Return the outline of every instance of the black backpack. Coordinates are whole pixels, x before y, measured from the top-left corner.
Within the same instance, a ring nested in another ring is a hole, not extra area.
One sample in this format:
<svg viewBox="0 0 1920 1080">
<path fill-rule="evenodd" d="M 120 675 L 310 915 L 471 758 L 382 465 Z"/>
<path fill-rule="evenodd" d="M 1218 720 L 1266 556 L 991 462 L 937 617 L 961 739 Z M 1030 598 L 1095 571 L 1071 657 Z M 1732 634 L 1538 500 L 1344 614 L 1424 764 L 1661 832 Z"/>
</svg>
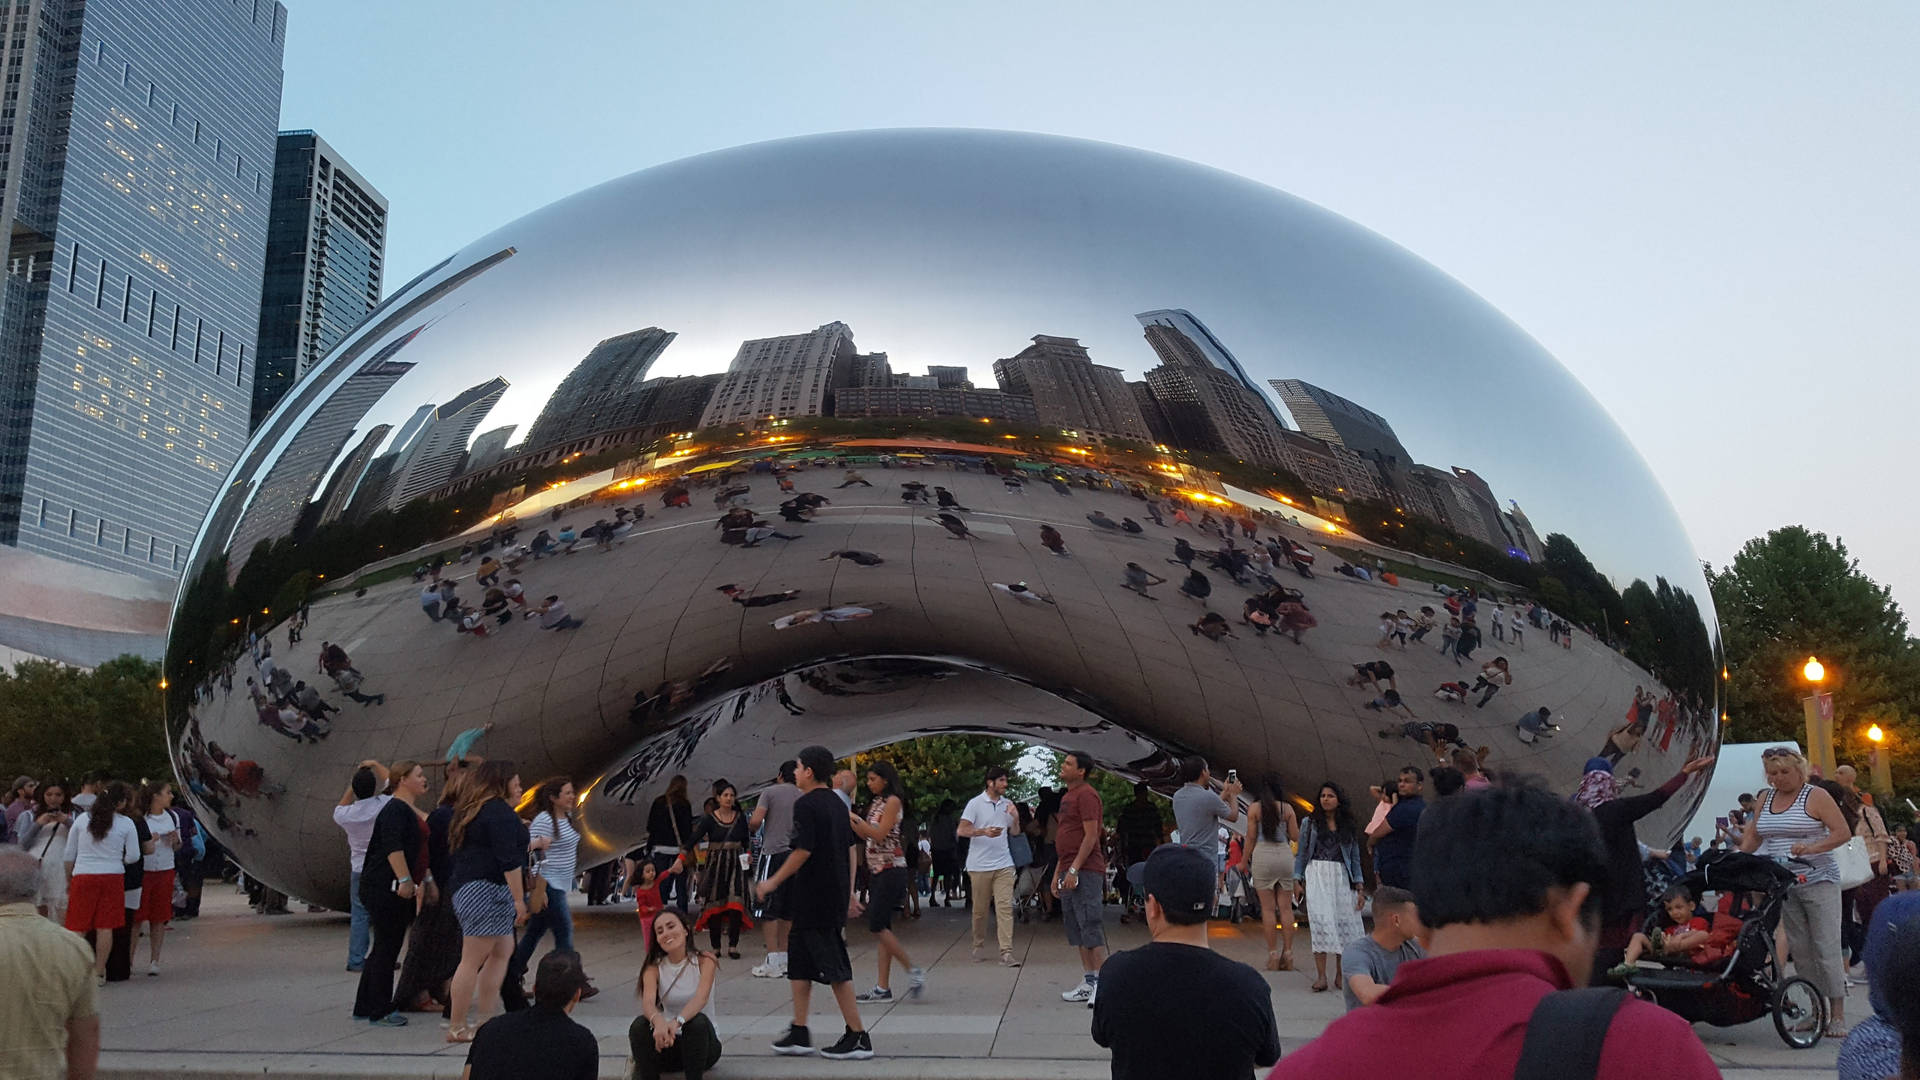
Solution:
<svg viewBox="0 0 1920 1080">
<path fill-rule="evenodd" d="M 1515 1080 L 1596 1080 L 1602 1047 L 1615 1016 L 1626 1000 L 1627 991 L 1616 987 L 1596 987 L 1554 992 L 1543 998 L 1531 1014 L 1520 1058 L 1513 1074 Z"/>
</svg>

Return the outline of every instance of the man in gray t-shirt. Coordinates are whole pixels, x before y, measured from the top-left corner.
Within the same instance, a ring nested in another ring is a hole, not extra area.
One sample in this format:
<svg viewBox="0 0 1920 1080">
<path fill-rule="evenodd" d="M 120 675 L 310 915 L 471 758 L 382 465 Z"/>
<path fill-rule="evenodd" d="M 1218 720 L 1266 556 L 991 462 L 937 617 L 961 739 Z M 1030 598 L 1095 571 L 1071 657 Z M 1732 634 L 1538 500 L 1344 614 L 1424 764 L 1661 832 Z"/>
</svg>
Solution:
<svg viewBox="0 0 1920 1080">
<path fill-rule="evenodd" d="M 762 876 L 769 876 L 780 868 L 791 849 L 795 804 L 802 794 L 795 784 L 795 761 L 789 760 L 780 767 L 780 781 L 761 793 L 749 821 L 749 828 L 762 830 Z M 786 897 L 784 887 L 765 900 L 760 916 L 767 952 L 766 961 L 750 970 L 755 977 L 784 978 L 789 921 L 786 917 Z"/>
<path fill-rule="evenodd" d="M 1195 848 L 1212 856 L 1220 865 L 1221 849 L 1217 835 L 1219 825 L 1236 821 L 1239 815 L 1236 800 L 1242 789 L 1237 779 L 1230 778 L 1217 795 L 1210 789 L 1211 776 L 1206 759 L 1195 756 L 1182 761 L 1179 774 L 1182 784 L 1171 799 L 1181 845 Z"/>
<path fill-rule="evenodd" d="M 1375 926 L 1372 932 L 1348 943 L 1341 952 L 1340 969 L 1343 975 L 1346 1008 L 1350 1011 L 1372 1003 L 1384 994 L 1400 963 L 1423 958 L 1425 954 L 1415 938 L 1422 930 L 1413 896 L 1405 890 L 1385 885 L 1376 888 L 1373 909 Z"/>
</svg>

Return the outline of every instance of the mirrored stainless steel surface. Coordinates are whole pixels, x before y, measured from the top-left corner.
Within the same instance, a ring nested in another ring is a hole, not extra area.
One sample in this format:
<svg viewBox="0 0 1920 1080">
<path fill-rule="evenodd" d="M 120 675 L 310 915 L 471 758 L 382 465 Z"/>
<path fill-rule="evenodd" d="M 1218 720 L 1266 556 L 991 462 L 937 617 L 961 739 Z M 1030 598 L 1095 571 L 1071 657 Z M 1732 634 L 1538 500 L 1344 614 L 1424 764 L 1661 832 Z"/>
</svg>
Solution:
<svg viewBox="0 0 1920 1080">
<path fill-rule="evenodd" d="M 1570 791 L 1587 758 L 1611 756 L 1621 779 L 1651 788 L 1717 743 L 1717 632 L 1700 565 L 1656 481 L 1610 419 L 1544 349 L 1459 283 L 1375 234 L 1282 192 L 1194 164 L 1108 145 L 988 131 L 894 131 L 820 136 L 749 146 L 661 166 L 582 192 L 479 239 L 396 292 L 289 395 L 253 438 L 198 538 L 169 634 L 169 736 L 192 802 L 253 874 L 295 895 L 344 907 L 348 852 L 330 813 L 360 759 L 442 761 L 464 732 L 475 755 L 514 759 L 526 784 L 564 773 L 583 785 L 584 866 L 639 843 L 649 802 L 674 772 L 759 788 L 799 746 L 819 741 L 841 754 L 932 731 L 990 732 L 1093 753 L 1114 771 L 1166 784 L 1184 754 L 1307 790 L 1332 777 L 1359 796 L 1407 763 L 1436 764 L 1420 723 Z M 1449 592 L 1471 587 L 1479 646 L 1447 653 Z M 1678 830 L 1704 784 L 1647 821 L 1648 837 Z M 1544 705 L 1552 727 L 1521 725 Z"/>
</svg>

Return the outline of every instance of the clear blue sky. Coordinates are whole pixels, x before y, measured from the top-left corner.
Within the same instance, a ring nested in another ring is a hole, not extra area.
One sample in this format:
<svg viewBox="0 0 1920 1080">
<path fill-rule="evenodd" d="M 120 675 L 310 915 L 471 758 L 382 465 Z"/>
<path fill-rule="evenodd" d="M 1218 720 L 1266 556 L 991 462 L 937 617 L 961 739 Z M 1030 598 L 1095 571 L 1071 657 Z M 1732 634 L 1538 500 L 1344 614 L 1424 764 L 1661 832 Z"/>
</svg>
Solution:
<svg viewBox="0 0 1920 1080">
<path fill-rule="evenodd" d="M 590 184 L 686 155 L 773 137 L 852 128 L 966 125 L 1067 134 L 1153 149 L 1237 172 L 1317 202 L 1397 241 L 1478 291 L 1552 350 L 1610 410 L 1665 484 L 1703 557 L 1719 566 L 1750 536 L 1795 521 L 1839 536 L 1911 612 L 1920 609 L 1919 511 L 1911 500 L 1920 281 L 1920 66 L 1911 62 L 1920 14 L 1915 4 L 1565 7 L 1516 12 L 1486 5 L 1387 3 L 1344 8 L 1262 4 L 1075 3 L 654 5 L 586 0 L 551 6 L 491 2 L 290 0 L 282 126 L 316 128 L 392 201 L 389 287 L 493 227 Z M 1518 439 L 1519 418 L 1481 412 L 1488 440 Z"/>
</svg>

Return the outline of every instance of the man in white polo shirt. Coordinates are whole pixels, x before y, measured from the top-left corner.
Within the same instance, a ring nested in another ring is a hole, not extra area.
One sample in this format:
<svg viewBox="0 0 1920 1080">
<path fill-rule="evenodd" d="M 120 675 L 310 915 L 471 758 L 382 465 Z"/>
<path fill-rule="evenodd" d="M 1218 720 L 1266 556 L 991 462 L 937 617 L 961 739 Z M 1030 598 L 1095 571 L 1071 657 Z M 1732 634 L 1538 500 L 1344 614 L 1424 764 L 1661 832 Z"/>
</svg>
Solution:
<svg viewBox="0 0 1920 1080">
<path fill-rule="evenodd" d="M 333 813 L 333 819 L 347 835 L 350 859 L 350 907 L 351 923 L 347 971 L 360 972 L 370 944 L 370 921 L 368 912 L 361 903 L 359 885 L 362 867 L 376 818 L 390 797 L 380 793 L 386 786 L 388 770 L 377 761 L 367 760 L 359 764 Z"/>
<path fill-rule="evenodd" d="M 957 825 L 957 836 L 970 838 L 965 866 L 971 882 L 973 960 L 984 960 L 985 930 L 989 897 L 995 914 L 1001 964 L 1008 967 L 1021 966 L 1013 951 L 1012 899 L 1016 872 L 1009 848 L 1008 837 L 1019 829 L 1018 809 L 1004 796 L 1008 785 L 1008 771 L 998 765 L 986 768 L 984 791 L 969 801 Z"/>
</svg>

